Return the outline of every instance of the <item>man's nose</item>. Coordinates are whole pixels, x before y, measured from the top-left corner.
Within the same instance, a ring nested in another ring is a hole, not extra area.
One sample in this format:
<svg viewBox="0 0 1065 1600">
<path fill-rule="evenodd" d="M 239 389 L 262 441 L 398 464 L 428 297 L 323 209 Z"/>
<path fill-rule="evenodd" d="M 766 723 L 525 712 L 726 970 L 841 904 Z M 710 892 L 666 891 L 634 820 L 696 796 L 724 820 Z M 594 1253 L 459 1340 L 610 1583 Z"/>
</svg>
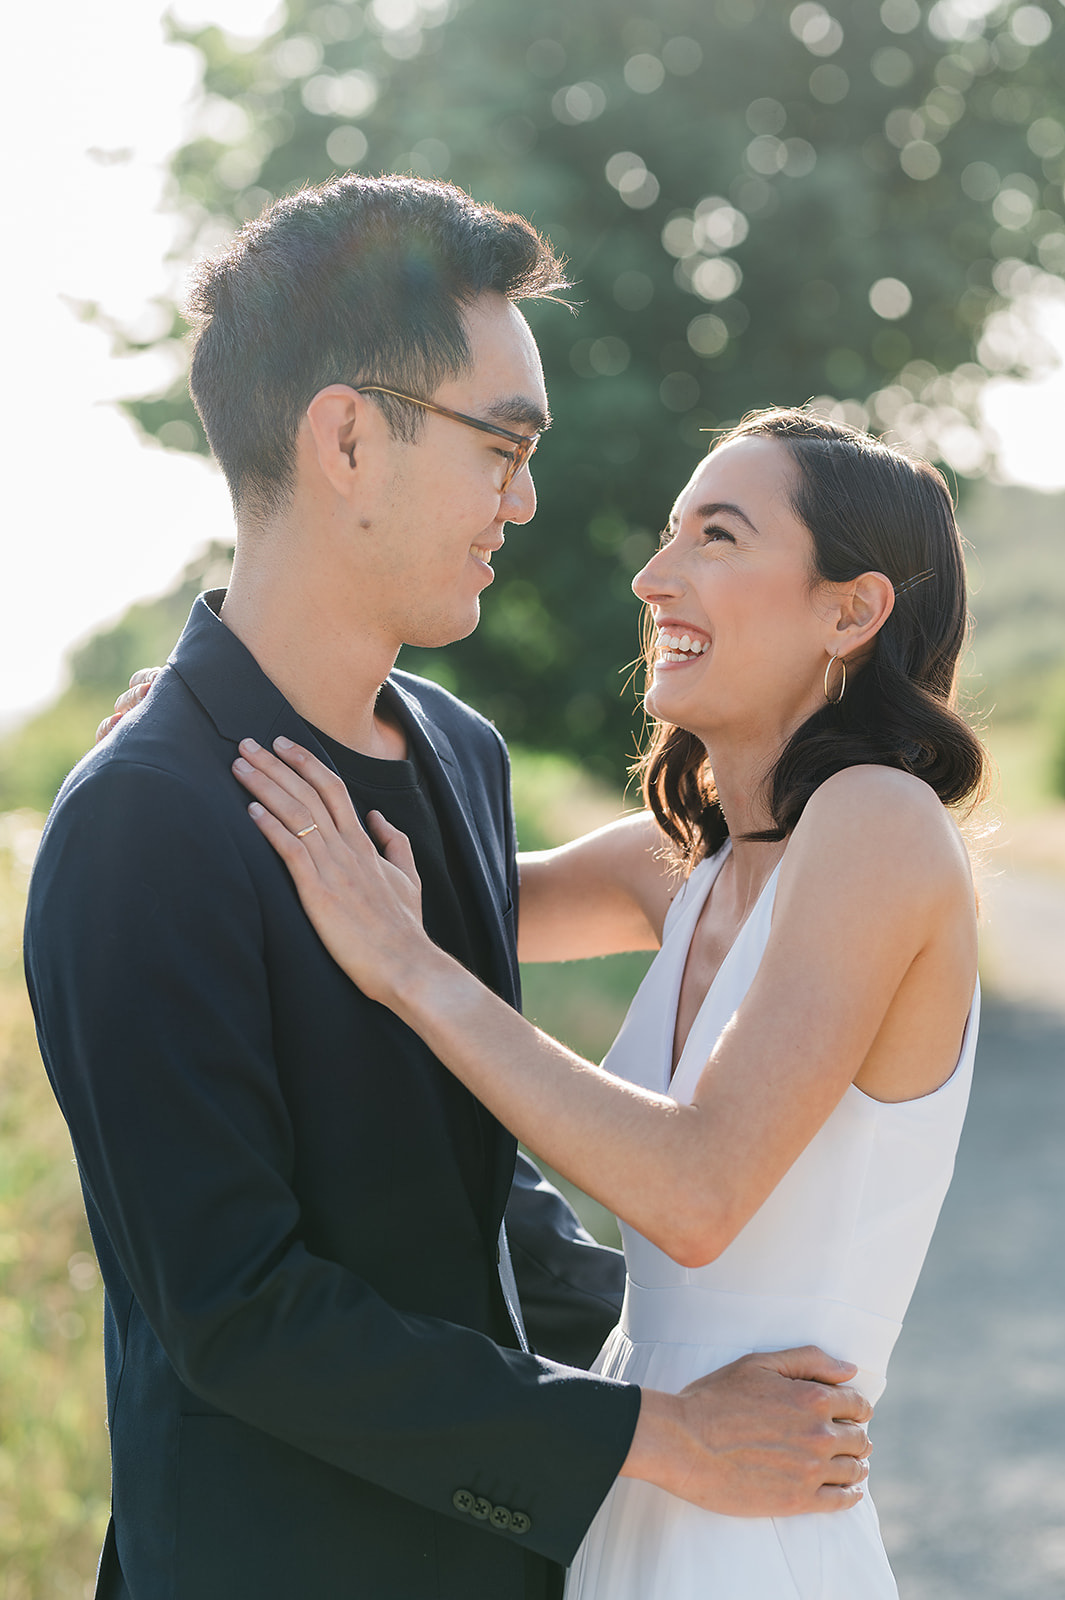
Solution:
<svg viewBox="0 0 1065 1600">
<path fill-rule="evenodd" d="M 535 514 L 537 503 L 537 498 L 529 463 L 525 463 L 515 475 L 501 496 L 500 520 L 517 525 L 529 522 Z"/>
</svg>

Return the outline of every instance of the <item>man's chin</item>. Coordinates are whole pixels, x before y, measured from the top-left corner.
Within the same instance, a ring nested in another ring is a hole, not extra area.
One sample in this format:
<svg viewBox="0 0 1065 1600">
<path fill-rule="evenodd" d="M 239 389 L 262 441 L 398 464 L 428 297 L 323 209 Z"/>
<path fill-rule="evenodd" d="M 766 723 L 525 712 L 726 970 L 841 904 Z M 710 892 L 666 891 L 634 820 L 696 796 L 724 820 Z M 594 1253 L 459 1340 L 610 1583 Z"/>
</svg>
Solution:
<svg viewBox="0 0 1065 1600">
<path fill-rule="evenodd" d="M 476 629 L 480 620 L 479 599 L 474 605 L 473 611 L 464 617 L 451 617 L 440 622 L 439 626 L 429 626 L 414 633 L 404 641 L 411 648 L 428 649 L 440 649 L 470 636 Z"/>
</svg>

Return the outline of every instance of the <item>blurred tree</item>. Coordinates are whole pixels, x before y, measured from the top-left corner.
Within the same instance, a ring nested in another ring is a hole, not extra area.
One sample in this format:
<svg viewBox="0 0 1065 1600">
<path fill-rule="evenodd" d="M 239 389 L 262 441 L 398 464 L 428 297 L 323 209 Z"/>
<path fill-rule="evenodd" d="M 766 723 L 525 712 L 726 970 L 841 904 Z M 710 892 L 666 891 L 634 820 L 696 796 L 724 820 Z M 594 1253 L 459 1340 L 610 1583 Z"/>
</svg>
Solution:
<svg viewBox="0 0 1065 1600">
<path fill-rule="evenodd" d="M 638 13 L 616 0 L 516 7 L 507 0 L 289 0 L 287 27 L 251 48 L 216 29 L 174 33 L 203 52 L 205 93 L 195 137 L 174 158 L 174 203 L 188 215 L 187 253 L 207 250 L 276 195 L 351 167 L 453 178 L 477 196 L 527 215 L 570 257 L 580 317 L 550 304 L 531 308 L 546 364 L 556 426 L 536 457 L 540 509 L 532 529 L 513 532 L 477 634 L 440 654 L 410 651 L 403 664 L 444 680 L 526 744 L 565 747 L 615 777 L 633 750 L 632 695 L 623 696 L 624 664 L 636 654 L 636 606 L 627 589 L 712 428 L 759 404 L 815 401 L 845 419 L 892 431 L 965 474 L 983 470 L 987 451 L 974 422 L 977 390 L 989 371 L 1016 370 L 1039 359 L 1024 315 L 1025 297 L 1065 290 L 1065 14 L 1036 5 L 988 0 L 848 0 L 780 6 L 773 0 L 644 0 Z M 200 427 L 183 392 L 130 408 L 167 446 L 204 449 Z"/>
<path fill-rule="evenodd" d="M 47 707 L 0 742 L 0 814 L 21 806 L 46 813 L 66 775 L 91 744 L 97 724 L 112 710 L 116 695 L 137 668 L 165 662 L 182 628 L 196 595 L 205 588 L 225 586 L 233 549 L 214 543 L 192 562 L 166 595 L 131 606 L 116 623 L 96 633 L 69 657 L 69 686 Z"/>
</svg>

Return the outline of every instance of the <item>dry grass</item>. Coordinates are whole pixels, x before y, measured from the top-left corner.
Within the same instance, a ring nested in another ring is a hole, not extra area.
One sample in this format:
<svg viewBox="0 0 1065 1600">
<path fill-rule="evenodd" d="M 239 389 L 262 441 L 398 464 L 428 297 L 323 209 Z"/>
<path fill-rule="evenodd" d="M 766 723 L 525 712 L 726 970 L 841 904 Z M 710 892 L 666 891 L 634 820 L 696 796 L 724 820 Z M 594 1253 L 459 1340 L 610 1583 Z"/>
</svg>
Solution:
<svg viewBox="0 0 1065 1600">
<path fill-rule="evenodd" d="M 29 813 L 0 816 L 0 1600 L 54 1600 L 91 1595 L 97 1555 L 107 1518 L 109 1488 L 101 1345 L 102 1297 L 68 1138 L 39 1059 L 29 1004 L 23 987 L 19 946 L 26 882 L 40 821 Z"/>
</svg>

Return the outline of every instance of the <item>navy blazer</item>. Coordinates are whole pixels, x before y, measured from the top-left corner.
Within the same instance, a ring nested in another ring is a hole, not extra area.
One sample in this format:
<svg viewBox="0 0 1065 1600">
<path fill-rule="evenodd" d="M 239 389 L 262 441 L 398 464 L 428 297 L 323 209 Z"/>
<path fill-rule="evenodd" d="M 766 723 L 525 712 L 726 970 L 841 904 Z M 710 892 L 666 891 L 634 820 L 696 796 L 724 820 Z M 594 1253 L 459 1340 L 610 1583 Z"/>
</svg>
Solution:
<svg viewBox="0 0 1065 1600">
<path fill-rule="evenodd" d="M 617 1315 L 619 1261 L 583 1235 L 558 1197 L 523 1167 L 510 1223 L 531 1338 L 556 1359 L 518 1350 L 497 1273 L 497 1233 L 514 1177 L 514 1139 L 491 1124 L 491 1205 L 477 1215 L 448 1128 L 448 1097 L 466 1093 L 402 1021 L 360 992 L 330 958 L 303 912 L 285 867 L 246 815 L 247 796 L 229 771 L 239 738 L 289 736 L 324 754 L 294 711 L 202 596 L 151 697 L 69 775 L 49 819 L 30 886 L 26 964 L 44 1060 L 72 1136 L 106 1293 L 106 1355 L 114 1508 L 97 1594 L 139 1600 L 429 1600 L 512 1599 L 547 1592 L 573 1552 L 625 1457 L 638 1413 L 639 1391 L 558 1363 L 587 1361 Z M 444 806 L 496 951 L 495 988 L 516 1002 L 516 873 L 505 747 L 493 727 L 435 685 L 396 673 L 387 692 Z"/>
</svg>

